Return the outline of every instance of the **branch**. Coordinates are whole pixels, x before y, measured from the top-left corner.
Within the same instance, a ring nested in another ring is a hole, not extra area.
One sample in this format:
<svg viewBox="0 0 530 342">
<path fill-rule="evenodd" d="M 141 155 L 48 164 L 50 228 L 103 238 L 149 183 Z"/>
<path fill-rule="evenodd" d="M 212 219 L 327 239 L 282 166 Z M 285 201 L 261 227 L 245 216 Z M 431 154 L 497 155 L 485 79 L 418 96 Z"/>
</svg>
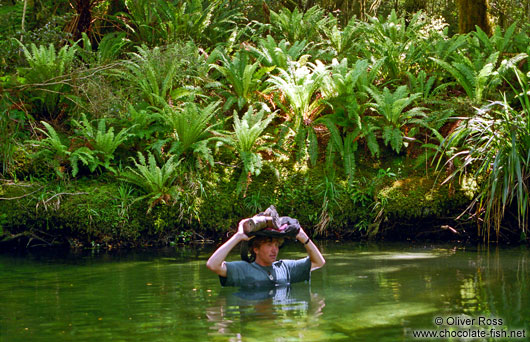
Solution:
<svg viewBox="0 0 530 342">
<path fill-rule="evenodd" d="M 14 197 L 8 198 L 0 198 L 0 200 L 14 200 L 23 198 L 37 192 L 38 191 L 42 189 L 42 186 L 40 187 L 36 190 L 29 193 L 25 194 L 21 196 Z"/>
<path fill-rule="evenodd" d="M 42 203 L 46 204 L 54 198 L 58 196 L 65 195 L 85 195 L 90 193 L 85 192 L 75 193 L 71 193 L 61 192 L 63 193 L 58 193 L 52 196 Z"/>
</svg>

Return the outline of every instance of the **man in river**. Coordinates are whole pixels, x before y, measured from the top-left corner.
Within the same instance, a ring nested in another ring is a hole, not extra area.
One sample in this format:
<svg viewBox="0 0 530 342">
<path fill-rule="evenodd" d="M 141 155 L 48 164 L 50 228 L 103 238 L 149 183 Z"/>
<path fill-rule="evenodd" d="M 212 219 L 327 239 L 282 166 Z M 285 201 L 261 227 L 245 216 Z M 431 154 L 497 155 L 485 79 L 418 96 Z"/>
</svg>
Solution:
<svg viewBox="0 0 530 342">
<path fill-rule="evenodd" d="M 239 222 L 238 231 L 226 242 L 215 251 L 205 264 L 210 270 L 219 275 L 222 286 L 252 287 L 265 286 L 288 285 L 292 283 L 309 280 L 311 271 L 324 267 L 325 260 L 321 253 L 301 227 L 295 239 L 303 244 L 309 256 L 298 260 L 282 260 L 276 261 L 281 243 L 283 239 L 275 237 L 259 236 L 251 238 L 245 233 L 244 223 L 249 219 L 245 219 Z M 242 241 L 248 241 L 251 254 L 255 259 L 253 262 L 241 261 L 226 262 L 225 259 L 232 249 Z"/>
</svg>

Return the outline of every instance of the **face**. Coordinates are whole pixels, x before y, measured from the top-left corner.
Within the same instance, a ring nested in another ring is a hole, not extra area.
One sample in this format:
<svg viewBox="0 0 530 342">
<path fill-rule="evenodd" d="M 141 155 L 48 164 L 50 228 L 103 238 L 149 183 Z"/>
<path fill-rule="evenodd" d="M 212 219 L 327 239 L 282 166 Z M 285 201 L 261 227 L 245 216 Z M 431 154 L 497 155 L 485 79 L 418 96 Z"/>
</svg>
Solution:
<svg viewBox="0 0 530 342">
<path fill-rule="evenodd" d="M 254 251 L 256 256 L 256 263 L 262 266 L 271 266 L 273 262 L 275 262 L 278 255 L 280 242 L 277 240 L 268 241 L 264 242 L 258 247 L 254 247 Z"/>
</svg>

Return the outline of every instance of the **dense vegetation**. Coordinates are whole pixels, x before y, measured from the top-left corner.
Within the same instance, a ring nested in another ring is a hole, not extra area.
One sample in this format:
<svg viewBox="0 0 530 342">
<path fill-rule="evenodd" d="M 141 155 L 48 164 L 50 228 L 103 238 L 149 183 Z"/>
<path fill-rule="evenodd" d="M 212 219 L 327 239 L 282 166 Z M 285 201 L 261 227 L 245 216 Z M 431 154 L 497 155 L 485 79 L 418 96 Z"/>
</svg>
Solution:
<svg viewBox="0 0 530 342">
<path fill-rule="evenodd" d="M 396 1 L 390 6 L 377 1 L 348 1 L 336 4 L 306 2 L 218 1 L 93 1 L 2 1 L 0 97 L 0 156 L 3 182 L 0 197 L 0 233 L 6 241 L 20 238 L 50 245 L 54 240 L 67 241 L 72 245 L 166 243 L 219 236 L 242 219 L 274 203 L 282 214 L 297 217 L 310 231 L 323 236 L 411 236 L 427 234 L 418 223 L 435 222 L 435 229 L 459 240 L 473 234 L 484 240 L 527 239 L 530 114 L 530 26 L 516 21 L 530 16 L 523 5 L 509 16 L 499 14 L 508 1 L 494 1 L 492 33 L 477 28 L 472 32 L 459 34 L 452 1 Z M 416 221 L 413 234 L 405 228 Z"/>
</svg>

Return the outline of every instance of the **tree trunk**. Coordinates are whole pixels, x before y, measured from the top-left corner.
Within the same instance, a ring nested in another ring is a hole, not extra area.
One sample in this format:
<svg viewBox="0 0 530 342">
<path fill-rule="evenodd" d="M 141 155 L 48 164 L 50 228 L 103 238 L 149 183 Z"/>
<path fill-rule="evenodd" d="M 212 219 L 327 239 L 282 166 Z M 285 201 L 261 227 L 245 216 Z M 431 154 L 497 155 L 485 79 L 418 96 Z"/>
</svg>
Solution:
<svg viewBox="0 0 530 342">
<path fill-rule="evenodd" d="M 363 21 L 365 20 L 366 6 L 365 0 L 360 0 L 359 3 L 360 7 L 359 8 L 359 19 Z"/>
<path fill-rule="evenodd" d="M 90 0 L 82 0 L 78 2 L 78 11 L 79 19 L 78 24 L 76 30 L 74 34 L 74 40 L 80 39 L 83 32 L 88 32 L 90 28 L 92 17 L 91 9 L 92 5 Z"/>
<path fill-rule="evenodd" d="M 492 30 L 489 19 L 488 12 L 488 0 L 459 0 L 457 1 L 459 16 L 459 33 L 464 34 L 475 30 L 475 26 L 480 27 L 483 31 L 489 35 L 491 34 Z"/>
<path fill-rule="evenodd" d="M 108 15 L 112 15 L 116 14 L 120 12 L 128 12 L 127 7 L 124 0 L 112 0 L 109 2 L 109 6 L 107 12 Z"/>
<path fill-rule="evenodd" d="M 406 12 L 409 13 L 415 13 L 421 10 L 426 11 L 427 9 L 427 4 L 425 1 L 419 0 L 406 0 L 403 6 Z"/>
</svg>

